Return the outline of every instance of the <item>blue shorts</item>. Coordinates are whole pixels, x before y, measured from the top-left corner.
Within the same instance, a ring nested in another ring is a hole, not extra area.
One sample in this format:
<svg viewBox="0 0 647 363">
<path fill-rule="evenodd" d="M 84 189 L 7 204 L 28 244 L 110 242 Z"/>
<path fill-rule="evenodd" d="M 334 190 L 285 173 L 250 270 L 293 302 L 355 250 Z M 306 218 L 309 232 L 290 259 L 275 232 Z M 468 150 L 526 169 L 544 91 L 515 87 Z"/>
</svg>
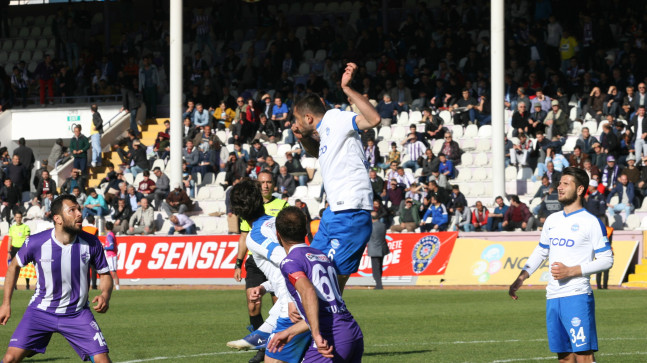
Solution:
<svg viewBox="0 0 647 363">
<path fill-rule="evenodd" d="M 44 354 L 47 346 L 53 333 L 59 333 L 65 337 L 82 360 L 88 360 L 95 355 L 109 352 L 108 348 L 101 331 L 89 308 L 85 308 L 75 314 L 63 316 L 59 316 L 33 308 L 28 307 L 10 340 L 9 347 L 15 347 Z"/>
<path fill-rule="evenodd" d="M 268 357 L 288 363 L 297 363 L 301 362 L 306 350 L 310 344 L 311 340 L 311 335 L 309 330 L 296 336 L 289 342 L 285 345 L 281 351 L 273 353 L 268 350 L 265 353 Z M 275 328 L 268 339 L 268 343 L 270 341 L 275 333 L 285 330 L 294 324 L 289 318 L 279 318 Z"/>
<path fill-rule="evenodd" d="M 550 350 L 555 353 L 562 353 L 592 351 L 598 351 L 598 346 L 595 319 L 595 306 L 593 294 L 591 293 L 552 299 L 548 299 L 546 305 L 546 316 L 547 332 Z"/>
<path fill-rule="evenodd" d="M 352 210 L 333 212 L 327 207 L 322 216 L 319 228 L 310 246 L 323 252 L 335 264 L 338 274 L 343 275 L 349 275 L 358 271 L 359 266 L 362 255 L 370 237 L 372 230 L 372 224 L 370 211 L 364 210 Z"/>
</svg>

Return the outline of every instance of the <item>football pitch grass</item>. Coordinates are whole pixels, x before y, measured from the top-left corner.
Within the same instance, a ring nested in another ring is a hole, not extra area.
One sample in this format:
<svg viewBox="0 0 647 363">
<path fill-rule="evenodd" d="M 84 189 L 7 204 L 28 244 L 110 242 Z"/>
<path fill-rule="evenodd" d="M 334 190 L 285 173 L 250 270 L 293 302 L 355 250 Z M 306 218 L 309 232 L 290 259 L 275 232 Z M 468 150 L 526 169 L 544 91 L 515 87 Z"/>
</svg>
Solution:
<svg viewBox="0 0 647 363">
<path fill-rule="evenodd" d="M 520 290 L 518 301 L 512 301 L 505 290 L 398 289 L 384 290 L 348 289 L 344 294 L 347 305 L 363 329 L 365 340 L 364 362 L 525 362 L 555 360 L 555 355 L 549 352 L 545 332 L 545 290 Z M 226 347 L 225 342 L 245 337 L 248 322 L 243 290 L 125 290 L 114 292 L 109 311 L 106 315 L 95 314 L 108 344 L 113 362 L 246 362 L 255 352 L 237 352 Z M 600 349 L 596 362 L 647 362 L 647 290 L 595 290 L 598 333 Z M 38 355 L 25 361 L 40 362 L 68 362 L 79 361 L 74 351 L 60 335 L 54 335 L 45 355 Z M 8 324 L 0 328 L 0 345 L 4 351 L 32 293 L 18 290 L 13 298 L 13 316 Z M 267 296 L 264 301 L 264 317 L 270 304 Z M 97 294 L 91 291 L 90 298 Z"/>
</svg>

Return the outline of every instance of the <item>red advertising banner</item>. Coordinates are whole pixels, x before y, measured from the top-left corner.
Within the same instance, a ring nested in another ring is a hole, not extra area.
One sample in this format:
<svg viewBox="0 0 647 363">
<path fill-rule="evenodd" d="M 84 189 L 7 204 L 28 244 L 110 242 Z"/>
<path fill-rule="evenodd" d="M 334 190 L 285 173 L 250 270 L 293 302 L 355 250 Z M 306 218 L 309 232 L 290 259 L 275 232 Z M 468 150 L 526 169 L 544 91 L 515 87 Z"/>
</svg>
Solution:
<svg viewBox="0 0 647 363">
<path fill-rule="evenodd" d="M 439 232 L 437 233 L 404 233 L 388 234 L 386 238 L 391 253 L 383 258 L 383 276 L 427 276 L 444 274 L 459 232 Z M 353 277 L 372 277 L 371 259 L 364 250 L 358 273 L 351 275 Z"/>
<path fill-rule="evenodd" d="M 233 278 L 238 246 L 238 235 L 194 235 L 192 236 L 117 236 L 119 277 L 123 279 L 136 279 L 211 278 Z M 444 273 L 458 234 L 457 232 L 440 232 L 429 234 L 388 234 L 387 241 L 391 253 L 385 257 L 383 276 L 419 276 L 440 275 Z M 370 258 L 365 251 L 361 261 L 359 272 L 353 276 L 371 276 Z M 8 237 L 4 237 L 0 250 L 0 259 L 6 259 Z M 6 263 L 0 263 L 0 276 L 5 276 L 7 268 Z"/>
</svg>

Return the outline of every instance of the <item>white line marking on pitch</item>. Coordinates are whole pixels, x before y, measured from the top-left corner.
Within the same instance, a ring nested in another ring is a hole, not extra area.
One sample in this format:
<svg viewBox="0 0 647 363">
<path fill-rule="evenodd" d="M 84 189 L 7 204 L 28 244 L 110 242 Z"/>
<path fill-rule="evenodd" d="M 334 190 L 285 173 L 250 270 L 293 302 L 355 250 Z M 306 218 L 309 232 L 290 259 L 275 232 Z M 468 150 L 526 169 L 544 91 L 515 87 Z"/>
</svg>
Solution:
<svg viewBox="0 0 647 363">
<path fill-rule="evenodd" d="M 499 360 L 492 361 L 492 363 L 504 363 L 515 362 L 528 361 L 551 360 L 555 360 L 555 355 L 550 357 L 540 357 L 522 358 Z M 647 355 L 647 352 L 631 352 L 609 353 L 600 353 L 598 352 L 594 354 L 597 356 L 626 356 L 643 355 Z"/>
<path fill-rule="evenodd" d="M 224 351 L 226 352 L 219 352 L 205 353 L 189 355 L 181 355 L 170 357 L 163 357 L 165 356 L 158 357 L 139 359 L 120 362 L 118 363 L 133 363 L 146 362 L 162 360 L 166 360 L 186 358 L 201 357 L 207 356 L 222 355 L 236 354 L 249 353 L 253 351 L 228 351 L 230 352 Z"/>
</svg>

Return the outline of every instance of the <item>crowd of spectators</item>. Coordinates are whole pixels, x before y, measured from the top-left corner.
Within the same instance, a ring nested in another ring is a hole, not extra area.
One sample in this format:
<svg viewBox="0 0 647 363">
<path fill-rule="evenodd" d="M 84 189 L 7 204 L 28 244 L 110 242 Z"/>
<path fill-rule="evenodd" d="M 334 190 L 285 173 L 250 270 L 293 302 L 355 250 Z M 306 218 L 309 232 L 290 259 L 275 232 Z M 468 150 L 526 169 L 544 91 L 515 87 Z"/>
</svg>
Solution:
<svg viewBox="0 0 647 363">
<path fill-rule="evenodd" d="M 317 92 L 328 107 L 355 110 L 341 92 L 339 71 L 348 60 L 360 65 L 353 86 L 373 102 L 382 119 L 380 126 L 361 135 L 375 196 L 375 211 L 394 230 L 514 230 L 539 228 L 546 216 L 559 208 L 554 194 L 560 171 L 569 165 L 585 168 L 592 178 L 592 186 L 604 201 L 596 215 L 629 213 L 639 205 L 647 187 L 645 138 L 647 134 L 645 73 L 640 65 L 645 61 L 644 4 L 633 0 L 630 7 L 616 2 L 589 1 L 585 4 L 570 2 L 513 0 L 506 8 L 506 64 L 504 105 L 511 132 L 506 140 L 506 165 L 529 169 L 542 184 L 531 209 L 516 196 L 498 199 L 491 214 L 481 201 L 470 207 L 456 180 L 461 171 L 461 146 L 439 114 L 448 110 L 454 125 L 488 125 L 491 121 L 489 62 L 489 15 L 487 5 L 470 2 L 443 2 L 435 6 L 420 1 L 412 8 L 382 14 L 378 1 L 360 1 L 352 11 L 291 17 L 267 2 L 198 8 L 185 11 L 185 51 L 183 128 L 184 188 L 190 202 L 199 178 L 225 171 L 224 189 L 265 169 L 275 176 L 276 196 L 291 197 L 298 186 L 307 185 L 314 177 L 301 163 L 306 153 L 291 133 L 293 103 L 306 92 Z M 58 77 L 74 74 L 72 93 L 103 94 L 106 86 L 123 93 L 124 109 L 133 112 L 143 101 L 149 116 L 155 116 L 158 102 L 167 89 L 168 43 L 167 14 L 157 8 L 152 20 L 133 30 L 130 26 L 106 54 L 84 52 L 93 36 L 69 39 L 62 24 L 82 16 L 82 11 L 67 13 L 65 8 L 57 12 L 55 34 L 61 45 L 38 66 L 37 76 L 26 74 L 24 81 L 38 81 L 41 104 L 46 104 L 45 90 L 63 95 Z M 150 170 L 155 160 L 168 158 L 169 129 L 159 135 L 154 145 L 143 145 L 135 122 L 127 136 L 116 143 L 124 166 L 117 167 L 109 187 L 123 196 L 119 168 L 135 176 Z M 384 139 L 379 133 L 410 111 L 419 111 L 423 119 L 413 124 L 403 139 Z M 143 193 L 154 208 L 182 213 L 181 208 L 166 202 L 148 181 L 143 190 L 139 184 L 126 206 Z M 232 23 L 230 15 L 244 6 L 251 16 L 245 25 Z M 83 177 L 83 169 L 78 177 L 71 176 L 62 187 L 72 191 Z M 291 146 L 274 156 L 263 142 Z M 5 87 L 15 100 L 22 92 L 10 79 Z M 574 150 L 564 150 L 569 138 L 578 138 Z M 437 143 L 443 143 L 436 155 L 430 147 Z M 380 142 L 386 140 L 391 148 L 380 150 Z M 53 83 L 43 76 L 51 68 Z M 18 63 L 18 77 L 27 73 Z M 186 229 L 180 217 L 174 226 Z M 10 164 L 7 156 L 0 152 L 3 163 Z M 324 57 L 310 57 L 323 49 Z M 62 143 L 55 144 L 52 153 L 62 148 Z"/>
</svg>

